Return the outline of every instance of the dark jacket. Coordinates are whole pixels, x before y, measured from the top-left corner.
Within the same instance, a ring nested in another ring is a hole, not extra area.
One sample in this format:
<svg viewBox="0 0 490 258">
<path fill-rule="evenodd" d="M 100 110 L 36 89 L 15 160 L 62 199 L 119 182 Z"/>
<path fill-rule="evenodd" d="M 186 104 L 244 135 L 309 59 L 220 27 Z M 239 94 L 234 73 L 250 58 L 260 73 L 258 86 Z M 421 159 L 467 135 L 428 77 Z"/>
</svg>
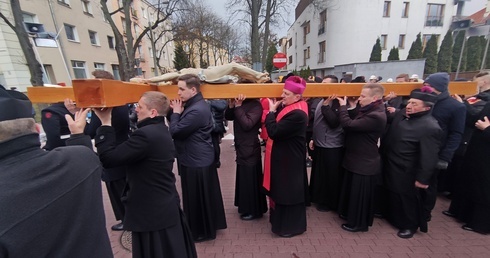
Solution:
<svg viewBox="0 0 490 258">
<path fill-rule="evenodd" d="M 213 118 L 214 123 L 213 128 L 213 133 L 224 134 L 226 131 L 224 123 L 224 113 L 227 107 L 227 102 L 226 100 L 218 99 L 213 99 L 208 101 L 211 109 L 211 113 Z"/>
<path fill-rule="evenodd" d="M 138 123 L 138 128 L 126 142 L 116 145 L 114 127 L 104 126 L 99 127 L 95 141 L 100 159 L 104 167 L 127 166 L 127 187 L 122 199 L 125 206 L 124 228 L 131 231 L 142 232 L 161 230 L 176 225 L 179 221 L 179 197 L 175 185 L 175 177 L 172 171 L 175 154 L 174 146 L 163 117 L 148 118 Z"/>
<path fill-rule="evenodd" d="M 402 109 L 396 114 L 390 127 L 381 144 L 381 150 L 383 161 L 383 174 L 385 181 L 385 186 L 393 192 L 402 193 L 412 193 L 415 188 L 414 184 L 416 180 L 423 184 L 429 185 L 429 181 L 433 174 L 438 160 L 438 156 L 442 131 L 436 119 L 431 116 L 429 112 L 423 112 L 411 115 L 409 118 L 405 116 L 405 109 Z"/>
<path fill-rule="evenodd" d="M 92 150 L 84 146 L 69 146 L 56 149 L 48 152 L 41 149 L 38 134 L 33 133 L 5 141 L 0 143 L 0 257 L 73 257 L 77 258 L 94 257 L 113 257 L 112 251 L 106 227 L 100 180 L 102 168 L 98 159 Z M 90 139 L 88 139 L 89 147 L 91 147 Z"/>
<path fill-rule="evenodd" d="M 123 106 L 115 107 L 112 109 L 111 124 L 115 131 L 115 136 L 117 146 L 118 145 L 126 141 L 129 137 L 130 126 L 129 123 L 129 109 L 127 105 Z M 126 174 L 126 166 L 119 166 L 121 167 L 107 168 L 103 170 L 102 176 L 102 180 L 106 182 L 114 181 L 125 178 Z M 88 135 L 92 138 L 96 137 L 97 128 L 101 127 L 101 121 L 93 111 L 90 123 L 85 127 L 84 134 Z"/>
<path fill-rule="evenodd" d="M 305 202 L 306 186 L 307 186 L 306 177 L 306 149 L 305 145 L 306 139 L 306 128 L 308 120 L 308 115 L 301 110 L 294 110 L 285 115 L 278 123 L 275 116 L 281 112 L 282 107 L 275 114 L 269 113 L 266 118 L 266 126 L 269 136 L 273 141 L 271 156 L 271 171 L 270 194 L 271 198 L 277 203 L 284 205 L 293 205 Z"/>
<path fill-rule="evenodd" d="M 449 162 L 451 161 L 454 153 L 458 148 L 461 141 L 465 125 L 466 109 L 464 105 L 451 97 L 447 91 L 438 95 L 437 100 L 432 113 L 433 117 L 437 120 L 443 132 L 441 148 L 439 155 L 439 159 Z"/>
<path fill-rule="evenodd" d="M 46 135 L 46 143 L 43 148 L 47 150 L 51 150 L 57 147 L 64 146 L 66 145 L 65 142 L 70 136 L 70 131 L 67 122 L 65 118 L 65 114 L 68 114 L 73 117 L 73 115 L 68 111 L 63 103 L 55 103 L 41 111 L 41 121 L 43 129 Z"/>
<path fill-rule="evenodd" d="M 251 99 L 249 100 L 245 100 L 240 107 L 226 109 L 225 113 L 225 117 L 227 120 L 234 121 L 233 128 L 234 126 L 234 138 L 236 153 L 236 160 L 237 164 L 242 165 L 252 166 L 261 161 L 261 148 L 259 140 L 257 136 L 261 127 L 262 106 L 259 100 Z"/>
<path fill-rule="evenodd" d="M 213 127 L 210 108 L 203 98 L 202 94 L 200 93 L 191 98 L 185 103 L 184 110 L 181 114 L 173 113 L 170 118 L 170 124 L 169 128 L 177 150 L 178 156 L 177 156 L 179 164 L 188 167 L 206 167 L 212 164 L 214 160 L 214 149 L 211 138 L 211 134 Z"/>
<path fill-rule="evenodd" d="M 380 101 L 370 104 L 370 109 L 363 112 L 357 110 L 352 120 L 345 105 L 339 108 L 340 123 L 345 133 L 345 140 L 344 145 L 345 149 L 345 153 L 342 166 L 347 170 L 354 173 L 362 175 L 374 175 L 380 173 L 381 169 L 381 163 L 377 145 L 379 140 L 385 129 L 387 119 L 384 104 Z"/>
</svg>

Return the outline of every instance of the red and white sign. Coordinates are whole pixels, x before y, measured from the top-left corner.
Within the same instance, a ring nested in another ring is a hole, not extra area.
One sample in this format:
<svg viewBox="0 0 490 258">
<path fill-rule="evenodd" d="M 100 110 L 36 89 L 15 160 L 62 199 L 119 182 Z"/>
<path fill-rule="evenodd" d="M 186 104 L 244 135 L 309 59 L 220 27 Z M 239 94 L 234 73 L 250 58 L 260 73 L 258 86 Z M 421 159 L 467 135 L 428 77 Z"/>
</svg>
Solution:
<svg viewBox="0 0 490 258">
<path fill-rule="evenodd" d="M 280 53 L 277 53 L 273 56 L 273 60 L 272 61 L 274 66 L 279 69 L 282 68 L 287 65 L 287 58 L 286 54 L 282 53 L 278 52 Z"/>
</svg>

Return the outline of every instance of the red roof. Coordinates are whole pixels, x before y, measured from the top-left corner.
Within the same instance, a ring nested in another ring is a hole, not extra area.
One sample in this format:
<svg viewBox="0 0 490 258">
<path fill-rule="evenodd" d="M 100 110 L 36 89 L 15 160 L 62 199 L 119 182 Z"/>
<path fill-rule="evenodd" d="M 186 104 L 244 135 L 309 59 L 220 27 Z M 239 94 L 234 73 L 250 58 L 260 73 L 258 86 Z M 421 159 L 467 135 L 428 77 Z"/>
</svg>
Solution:
<svg viewBox="0 0 490 258">
<path fill-rule="evenodd" d="M 484 8 L 479 11 L 467 17 L 469 19 L 473 20 L 473 25 L 485 25 L 487 20 L 490 19 L 490 15 L 487 14 L 485 17 L 486 9 L 487 8 Z"/>
</svg>

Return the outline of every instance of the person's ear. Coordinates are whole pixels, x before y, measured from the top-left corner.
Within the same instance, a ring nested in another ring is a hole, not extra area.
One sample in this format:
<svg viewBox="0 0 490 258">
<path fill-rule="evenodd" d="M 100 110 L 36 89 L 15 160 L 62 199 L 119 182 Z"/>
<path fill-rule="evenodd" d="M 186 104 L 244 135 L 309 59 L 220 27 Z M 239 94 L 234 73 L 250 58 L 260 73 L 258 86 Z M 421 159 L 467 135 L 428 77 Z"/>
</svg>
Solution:
<svg viewBox="0 0 490 258">
<path fill-rule="evenodd" d="M 37 132 L 37 133 L 41 133 L 41 128 L 39 124 L 37 123 L 35 123 L 35 128 Z"/>
<path fill-rule="evenodd" d="M 155 109 L 151 109 L 150 117 L 153 118 L 157 116 L 158 116 L 158 111 Z"/>
</svg>

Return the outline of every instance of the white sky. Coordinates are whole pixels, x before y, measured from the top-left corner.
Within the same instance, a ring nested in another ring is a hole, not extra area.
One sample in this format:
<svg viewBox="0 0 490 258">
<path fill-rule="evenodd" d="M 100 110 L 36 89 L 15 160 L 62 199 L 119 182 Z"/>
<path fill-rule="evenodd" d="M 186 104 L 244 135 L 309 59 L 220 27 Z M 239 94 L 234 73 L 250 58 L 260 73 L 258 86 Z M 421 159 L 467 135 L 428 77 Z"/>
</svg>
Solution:
<svg viewBox="0 0 490 258">
<path fill-rule="evenodd" d="M 229 15 L 228 14 L 226 8 L 226 4 L 228 0 L 201 0 L 205 3 L 217 14 L 221 16 L 225 21 L 227 20 Z M 274 29 L 274 32 L 277 33 L 279 38 L 287 35 L 287 31 L 290 27 L 286 24 L 285 24 L 279 29 Z M 290 23 L 294 22 L 294 10 L 289 14 L 288 18 Z M 296 4 L 300 1 L 299 0 L 295 0 Z"/>
</svg>

